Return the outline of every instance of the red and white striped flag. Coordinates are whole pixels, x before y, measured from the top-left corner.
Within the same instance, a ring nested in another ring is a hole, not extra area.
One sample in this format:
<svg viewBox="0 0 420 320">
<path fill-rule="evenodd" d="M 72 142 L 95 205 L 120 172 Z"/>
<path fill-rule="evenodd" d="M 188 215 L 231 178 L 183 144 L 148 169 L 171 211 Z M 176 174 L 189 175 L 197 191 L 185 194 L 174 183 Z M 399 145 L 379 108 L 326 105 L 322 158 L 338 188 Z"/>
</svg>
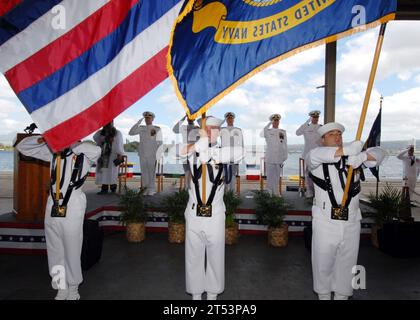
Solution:
<svg viewBox="0 0 420 320">
<path fill-rule="evenodd" d="M 171 29 L 182 5 L 181 0 L 6 0 L 0 0 L 0 72 L 5 75 L 15 93 L 30 114 L 52 149 L 57 151 L 86 136 L 110 121 L 152 89 L 167 77 L 166 58 Z"/>
</svg>

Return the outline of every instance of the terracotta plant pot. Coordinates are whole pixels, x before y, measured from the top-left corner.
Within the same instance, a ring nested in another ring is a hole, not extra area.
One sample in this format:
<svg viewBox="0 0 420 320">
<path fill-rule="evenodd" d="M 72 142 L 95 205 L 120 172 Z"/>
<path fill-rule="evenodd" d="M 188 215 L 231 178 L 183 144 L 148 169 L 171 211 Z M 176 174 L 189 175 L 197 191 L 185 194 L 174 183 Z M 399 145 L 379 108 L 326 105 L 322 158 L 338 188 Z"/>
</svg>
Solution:
<svg viewBox="0 0 420 320">
<path fill-rule="evenodd" d="M 234 225 L 230 227 L 226 227 L 225 232 L 225 244 L 230 245 L 236 244 L 238 241 L 239 235 L 239 231 L 238 224 L 236 223 L 234 223 Z"/>
<path fill-rule="evenodd" d="M 145 224 L 143 223 L 128 223 L 127 225 L 126 234 L 128 242 L 132 242 L 137 243 L 144 241 L 146 235 L 145 228 Z"/>
<path fill-rule="evenodd" d="M 269 227 L 268 232 L 268 244 L 274 247 L 283 247 L 287 246 L 288 242 L 288 225 L 284 222 L 280 228 L 275 228 Z"/>
<path fill-rule="evenodd" d="M 179 244 L 184 243 L 185 239 L 185 224 L 175 223 L 169 222 L 168 229 L 168 241 L 171 243 L 175 243 Z"/>
</svg>

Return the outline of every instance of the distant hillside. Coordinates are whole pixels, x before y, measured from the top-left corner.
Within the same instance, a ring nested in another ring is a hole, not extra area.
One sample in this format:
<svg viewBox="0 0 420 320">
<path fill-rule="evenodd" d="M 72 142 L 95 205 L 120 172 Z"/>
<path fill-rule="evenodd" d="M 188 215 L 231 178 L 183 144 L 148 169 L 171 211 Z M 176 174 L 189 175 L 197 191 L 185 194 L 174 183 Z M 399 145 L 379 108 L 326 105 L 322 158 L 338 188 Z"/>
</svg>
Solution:
<svg viewBox="0 0 420 320">
<path fill-rule="evenodd" d="M 127 152 L 137 152 L 137 147 L 138 149 L 139 142 L 134 141 L 132 142 L 128 142 L 128 140 L 126 144 L 124 144 L 124 151 Z"/>
</svg>

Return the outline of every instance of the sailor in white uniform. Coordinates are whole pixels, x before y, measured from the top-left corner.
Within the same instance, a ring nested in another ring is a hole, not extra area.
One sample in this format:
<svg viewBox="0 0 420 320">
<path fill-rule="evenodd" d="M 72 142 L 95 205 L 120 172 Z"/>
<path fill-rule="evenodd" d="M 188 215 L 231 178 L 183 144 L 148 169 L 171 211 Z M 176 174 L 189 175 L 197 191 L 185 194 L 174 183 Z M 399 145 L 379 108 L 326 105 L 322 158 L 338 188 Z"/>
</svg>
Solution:
<svg viewBox="0 0 420 320">
<path fill-rule="evenodd" d="M 111 122 L 95 133 L 93 138 L 96 143 L 101 149 L 101 155 L 98 161 L 96 169 L 96 184 L 101 186 L 101 191 L 97 194 L 107 194 L 110 185 L 111 192 L 115 192 L 117 188 L 118 174 L 118 166 L 123 160 L 124 150 L 122 133 L 114 127 L 113 122 Z"/>
<path fill-rule="evenodd" d="M 129 136 L 139 135 L 140 142 L 139 140 L 138 152 L 140 160 L 140 164 L 142 179 L 142 186 L 146 188 L 145 195 L 154 195 L 156 192 L 156 160 L 161 158 L 162 152 L 162 135 L 161 128 L 152 124 L 155 117 L 154 113 L 147 111 L 143 113 L 143 118 L 138 121 L 129 131 Z M 147 125 L 140 125 L 144 118 Z"/>
<path fill-rule="evenodd" d="M 233 148 L 238 147 L 244 148 L 244 143 L 242 130 L 238 127 L 234 127 L 235 114 L 232 112 L 228 112 L 224 115 L 227 126 L 221 128 L 221 143 L 222 147 L 229 147 Z M 239 173 L 239 164 L 232 163 L 226 166 L 227 170 L 225 174 L 225 191 L 235 191 L 235 180 Z"/>
<path fill-rule="evenodd" d="M 101 154 L 101 149 L 93 144 L 88 142 L 76 143 L 59 153 L 54 154 L 40 135 L 24 138 L 17 146 L 17 150 L 27 156 L 50 162 L 51 174 L 50 195 L 47 202 L 44 220 L 49 270 L 51 276 L 53 280 L 57 277 L 65 282 L 56 283 L 59 289 L 55 300 L 76 300 L 81 299 L 77 288 L 83 280 L 81 266 L 81 254 L 83 238 L 83 224 L 86 207 L 86 197 L 81 188 L 89 171 L 89 169 Z M 57 194 L 57 178 L 61 181 Z"/>
<path fill-rule="evenodd" d="M 412 201 L 415 190 L 417 181 L 420 171 L 420 160 L 414 154 L 414 145 L 409 145 L 406 149 L 401 151 L 397 156 L 398 159 L 403 161 L 403 179 L 409 188 L 409 192 L 410 198 Z"/>
<path fill-rule="evenodd" d="M 181 134 L 182 138 L 183 144 L 192 144 L 198 141 L 200 137 L 199 129 L 200 130 L 199 126 L 195 125 L 193 120 L 188 119 L 188 124 L 183 126 L 183 123 L 187 117 L 187 115 L 177 122 L 173 128 L 173 132 L 176 134 Z M 185 178 L 185 187 L 188 188 L 190 187 L 191 179 L 191 172 L 186 157 L 182 159 Z"/>
<path fill-rule="evenodd" d="M 218 294 L 224 292 L 225 244 L 225 205 L 223 201 L 224 191 L 224 164 L 239 162 L 244 156 L 242 147 L 222 148 L 217 145 L 217 139 L 220 134 L 220 126 L 224 121 L 208 115 L 206 119 L 206 130 L 200 130 L 202 136 L 198 142 L 182 148 L 181 155 L 188 156 L 188 160 L 193 177 L 193 184 L 189 190 L 189 201 L 185 212 L 186 224 L 185 258 L 186 266 L 186 291 L 192 295 L 194 300 L 201 300 L 202 294 L 207 291 L 207 300 L 216 300 Z M 202 200 L 202 165 L 206 165 L 206 198 Z"/>
<path fill-rule="evenodd" d="M 272 194 L 279 195 L 279 180 L 283 173 L 283 166 L 288 157 L 287 134 L 285 130 L 279 128 L 281 116 L 278 114 L 274 114 L 270 117 L 270 121 L 261 133 L 261 137 L 265 138 L 267 145 L 265 157 L 266 168 L 267 184 L 268 191 Z M 271 124 L 273 128 L 270 128 Z"/>
<path fill-rule="evenodd" d="M 378 147 L 370 148 L 362 153 L 363 143 L 359 140 L 343 146 L 342 137 L 345 128 L 340 123 L 328 123 L 317 130 L 321 137 L 322 147 L 314 148 L 307 156 L 307 162 L 315 187 L 315 196 L 312 211 L 312 224 L 313 228 L 312 247 L 312 262 L 314 290 L 321 300 L 330 300 L 333 292 L 335 300 L 347 300 L 353 293 L 352 280 L 353 276 L 352 269 L 357 263 L 361 225 L 360 221 L 362 217 L 359 206 L 360 179 L 357 169 L 363 164 L 367 167 L 373 167 L 381 164 L 386 156 L 386 151 Z M 351 165 L 355 170 L 353 181 L 350 188 L 348 200 L 344 210 L 340 210 L 341 203 L 346 182 L 346 176 L 348 169 L 347 165 Z"/>
<path fill-rule="evenodd" d="M 296 132 L 296 136 L 304 136 L 304 148 L 301 159 L 305 159 L 307 154 L 313 149 L 320 146 L 320 137 L 318 133 L 318 129 L 322 126 L 318 123 L 321 112 L 317 110 L 309 112 L 310 119 L 300 126 Z M 314 189 L 312 180 L 310 178 L 306 163 L 305 164 L 305 182 L 306 188 L 305 197 L 310 198 L 314 196 Z"/>
</svg>

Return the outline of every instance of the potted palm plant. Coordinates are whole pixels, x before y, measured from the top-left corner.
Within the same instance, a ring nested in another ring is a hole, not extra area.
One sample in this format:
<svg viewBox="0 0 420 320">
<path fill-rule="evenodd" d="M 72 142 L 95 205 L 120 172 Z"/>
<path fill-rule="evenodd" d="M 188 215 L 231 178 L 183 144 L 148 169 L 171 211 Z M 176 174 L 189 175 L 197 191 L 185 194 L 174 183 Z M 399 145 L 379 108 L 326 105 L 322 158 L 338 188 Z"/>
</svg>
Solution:
<svg viewBox="0 0 420 320">
<path fill-rule="evenodd" d="M 258 220 L 263 224 L 268 226 L 268 244 L 275 247 L 285 247 L 288 243 L 288 225 L 284 222 L 284 218 L 287 213 L 287 205 L 282 197 L 272 195 L 266 191 L 255 191 L 256 195 L 255 199 L 256 205 L 256 215 Z"/>
<path fill-rule="evenodd" d="M 239 231 L 238 224 L 235 220 L 235 212 L 237 208 L 240 204 L 242 202 L 239 196 L 233 191 L 229 190 L 224 195 L 224 201 L 226 208 L 225 234 L 225 244 L 232 245 L 237 243 L 239 235 Z"/>
<path fill-rule="evenodd" d="M 186 207 L 188 203 L 189 195 L 187 190 L 183 189 L 165 198 L 166 207 L 168 218 L 168 241 L 171 243 L 183 243 L 185 240 L 185 218 L 184 214 Z"/>
<path fill-rule="evenodd" d="M 401 191 L 387 183 L 384 188 L 378 196 L 377 198 L 375 194 L 371 193 L 368 198 L 369 198 L 370 206 L 375 210 L 365 214 L 365 216 L 372 218 L 374 222 L 371 229 L 371 242 L 374 247 L 379 248 L 378 235 L 378 231 L 382 229 L 385 223 L 389 223 L 393 221 L 398 219 L 399 211 L 401 204 Z"/>
<path fill-rule="evenodd" d="M 136 190 L 130 189 L 125 187 L 124 193 L 119 196 L 120 198 L 119 204 L 122 208 L 121 220 L 122 224 L 127 227 L 126 234 L 128 242 L 142 242 L 145 238 L 145 225 L 147 221 L 148 217 L 147 210 L 146 206 L 144 202 L 144 189 Z"/>
<path fill-rule="evenodd" d="M 369 215 L 374 218 L 377 227 L 374 226 L 372 233 L 374 238 L 376 233 L 377 240 L 375 245 L 382 251 L 394 257 L 403 258 L 416 258 L 420 257 L 420 222 L 415 222 L 411 215 L 411 209 L 407 187 L 403 187 L 403 192 L 386 184 L 384 189 L 378 197 L 370 196 L 371 206 L 376 210 Z"/>
</svg>

